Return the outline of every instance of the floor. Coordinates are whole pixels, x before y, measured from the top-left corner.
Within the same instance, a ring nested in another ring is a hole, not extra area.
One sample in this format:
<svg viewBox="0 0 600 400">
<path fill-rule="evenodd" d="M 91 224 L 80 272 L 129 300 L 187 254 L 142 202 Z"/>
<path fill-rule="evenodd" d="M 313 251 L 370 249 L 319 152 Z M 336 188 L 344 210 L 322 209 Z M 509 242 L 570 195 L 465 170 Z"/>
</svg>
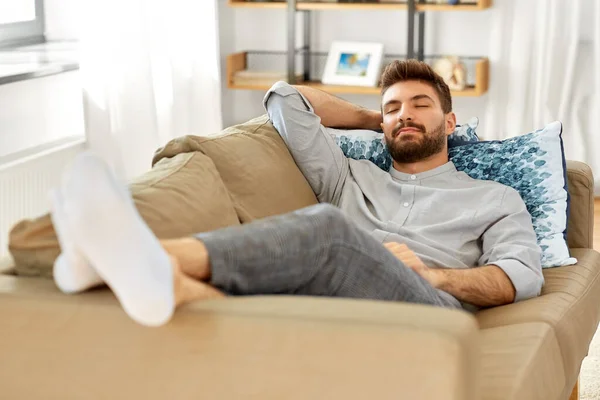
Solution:
<svg viewBox="0 0 600 400">
<path fill-rule="evenodd" d="M 580 375 L 580 400 L 600 400 L 600 330 L 598 330 L 591 344 L 588 356 L 583 362 Z M 594 248 L 600 252 L 600 199 L 597 199 L 595 203 L 594 228 Z"/>
</svg>

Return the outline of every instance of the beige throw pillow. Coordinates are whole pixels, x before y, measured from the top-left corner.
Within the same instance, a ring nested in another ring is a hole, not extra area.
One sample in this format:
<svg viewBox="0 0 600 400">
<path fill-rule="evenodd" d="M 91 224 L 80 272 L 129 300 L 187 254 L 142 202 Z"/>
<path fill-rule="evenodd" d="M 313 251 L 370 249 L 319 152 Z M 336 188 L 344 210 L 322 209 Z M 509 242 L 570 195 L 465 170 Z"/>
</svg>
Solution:
<svg viewBox="0 0 600 400">
<path fill-rule="evenodd" d="M 296 165 L 283 140 L 265 114 L 245 123 L 228 128 L 218 135 L 209 137 L 187 136 L 170 141 L 164 148 L 158 150 L 154 158 L 154 162 L 182 151 L 201 151 L 212 159 L 231 196 L 236 211 L 241 222 L 245 223 L 268 216 L 281 214 L 315 204 L 317 200 L 308 183 Z"/>
<path fill-rule="evenodd" d="M 163 158 L 154 165 L 153 169 L 135 179 L 129 186 L 138 211 L 155 234 L 160 238 L 175 238 L 232 225 L 238 225 L 239 221 L 227 190 L 210 158 L 198 152 L 176 154 L 171 158 Z M 20 221 L 10 232 L 9 249 L 15 261 L 15 272 L 19 275 L 52 277 L 52 265 L 60 252 L 59 245 L 49 215 L 45 215 L 36 219 Z"/>
</svg>

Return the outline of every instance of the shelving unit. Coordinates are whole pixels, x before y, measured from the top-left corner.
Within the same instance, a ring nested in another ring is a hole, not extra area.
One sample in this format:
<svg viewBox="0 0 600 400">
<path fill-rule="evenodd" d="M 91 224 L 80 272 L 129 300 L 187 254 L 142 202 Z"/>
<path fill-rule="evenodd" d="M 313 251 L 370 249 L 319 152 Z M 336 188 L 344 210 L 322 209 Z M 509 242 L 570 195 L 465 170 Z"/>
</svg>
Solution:
<svg viewBox="0 0 600 400">
<path fill-rule="evenodd" d="M 408 10 L 408 54 L 399 58 L 416 58 L 420 60 L 425 60 L 431 57 L 426 57 L 424 47 L 424 35 L 425 13 L 429 11 L 447 12 L 452 11 L 480 11 L 491 7 L 492 0 L 479 0 L 475 3 L 453 5 L 441 4 L 429 4 L 422 0 L 408 0 L 404 3 L 396 2 L 362 3 L 302 2 L 295 0 L 288 0 L 273 2 L 254 2 L 243 0 L 229 0 L 229 6 L 238 7 L 268 9 L 286 9 L 288 26 L 288 47 L 287 52 L 281 52 L 287 59 L 287 81 L 291 83 L 301 83 L 296 81 L 296 57 L 300 55 L 303 59 L 303 77 L 301 84 L 315 87 L 330 93 L 341 94 L 354 94 L 377 95 L 381 92 L 378 87 L 367 87 L 332 85 L 327 85 L 313 79 L 311 75 L 310 66 L 311 58 L 315 56 L 310 49 L 310 12 L 321 10 Z M 234 78 L 236 73 L 249 68 L 248 55 L 256 52 L 241 52 L 227 56 L 227 86 L 231 89 L 258 90 L 264 91 L 269 89 L 270 85 L 259 82 L 255 84 L 246 82 L 242 84 L 236 83 Z M 489 79 L 489 60 L 485 57 L 478 57 L 474 63 L 474 78 L 465 90 L 451 92 L 454 97 L 474 97 L 481 96 L 487 92 Z M 302 12 L 304 25 L 304 46 L 299 49 L 295 48 L 296 38 L 296 12 Z M 417 47 L 415 51 L 415 20 L 418 16 Z"/>
<path fill-rule="evenodd" d="M 408 10 L 408 2 L 404 3 L 396 2 L 364 3 L 341 3 L 319 2 L 297 2 L 297 10 L 301 11 L 324 10 Z M 479 0 L 477 3 L 452 5 L 442 4 L 416 4 L 416 12 L 437 11 L 478 11 L 486 9 L 491 6 L 492 0 Z M 285 1 L 269 2 L 254 2 L 243 0 L 229 0 L 229 5 L 233 7 L 256 8 L 269 8 L 284 9 L 288 6 Z"/>
<path fill-rule="evenodd" d="M 259 84 L 236 84 L 234 78 L 236 72 L 248 69 L 248 52 L 233 53 L 227 57 L 227 87 L 231 89 L 256 90 L 267 91 L 271 85 Z M 451 92 L 453 97 L 475 97 L 480 96 L 486 93 L 488 89 L 489 60 L 486 58 L 478 58 L 475 62 L 475 82 L 464 90 Z M 314 87 L 333 94 L 353 94 L 376 95 L 380 94 L 380 88 L 376 87 L 345 86 L 339 85 L 327 85 L 317 81 L 312 80 L 304 81 L 297 83 Z"/>
</svg>

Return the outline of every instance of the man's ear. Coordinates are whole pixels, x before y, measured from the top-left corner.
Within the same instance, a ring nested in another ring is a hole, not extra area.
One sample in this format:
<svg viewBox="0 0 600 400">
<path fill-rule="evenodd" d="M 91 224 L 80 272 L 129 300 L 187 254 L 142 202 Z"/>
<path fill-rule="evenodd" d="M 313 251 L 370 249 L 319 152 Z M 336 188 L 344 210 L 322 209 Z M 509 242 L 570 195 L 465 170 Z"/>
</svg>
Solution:
<svg viewBox="0 0 600 400">
<path fill-rule="evenodd" d="M 383 131 L 384 129 L 384 124 L 382 123 L 380 123 L 381 130 Z"/>
<path fill-rule="evenodd" d="M 448 136 L 449 136 L 453 133 L 454 133 L 456 126 L 456 116 L 453 112 L 449 112 L 451 113 L 446 114 L 445 118 L 446 134 Z"/>
</svg>

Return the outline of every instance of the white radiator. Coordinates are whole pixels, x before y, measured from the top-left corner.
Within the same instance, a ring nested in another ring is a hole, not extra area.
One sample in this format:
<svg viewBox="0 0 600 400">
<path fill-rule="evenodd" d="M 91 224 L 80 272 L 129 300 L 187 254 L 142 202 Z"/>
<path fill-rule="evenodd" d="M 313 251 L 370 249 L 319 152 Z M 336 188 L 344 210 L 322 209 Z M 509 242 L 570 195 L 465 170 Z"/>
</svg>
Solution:
<svg viewBox="0 0 600 400">
<path fill-rule="evenodd" d="M 33 149 L 25 153 L 17 154 L 9 158 L 0 159 L 0 259 L 8 254 L 8 233 L 14 224 L 24 218 L 35 218 L 49 211 L 48 191 L 59 184 L 63 170 L 71 162 L 75 156 L 85 148 L 85 141 L 82 137 L 75 139 L 71 138 L 44 148 Z"/>
</svg>

